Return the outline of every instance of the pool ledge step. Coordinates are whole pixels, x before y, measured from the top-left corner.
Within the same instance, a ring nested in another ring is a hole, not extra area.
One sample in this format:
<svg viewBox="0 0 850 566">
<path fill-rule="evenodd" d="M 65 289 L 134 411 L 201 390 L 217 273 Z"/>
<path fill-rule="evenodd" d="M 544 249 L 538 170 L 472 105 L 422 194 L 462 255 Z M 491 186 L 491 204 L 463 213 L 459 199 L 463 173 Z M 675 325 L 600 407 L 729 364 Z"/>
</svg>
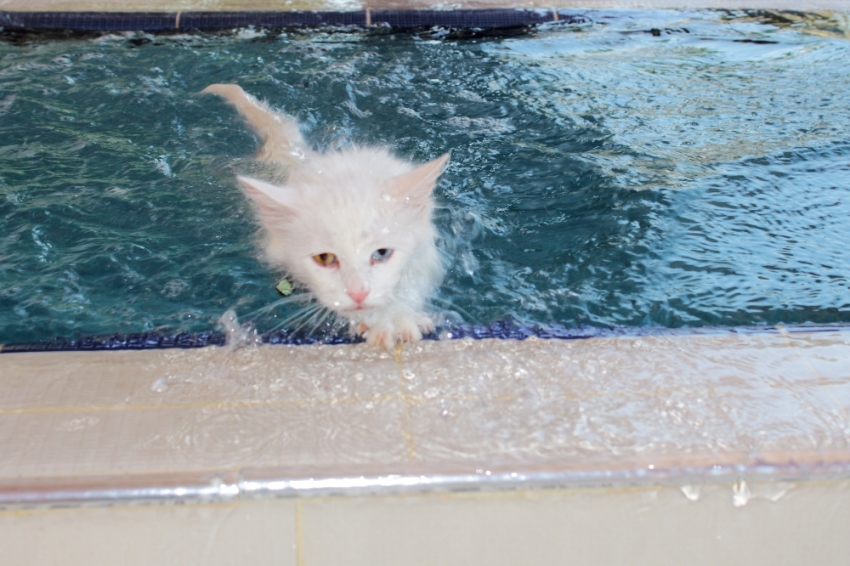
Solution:
<svg viewBox="0 0 850 566">
<path fill-rule="evenodd" d="M 158 500 L 227 500 L 273 496 L 313 496 L 542 489 L 581 487 L 841 480 L 850 478 L 850 330 L 839 329 L 811 333 L 610 337 L 563 341 L 533 339 L 424 342 L 390 353 L 363 345 L 214 347 L 189 350 L 29 353 L 0 356 L 0 503 L 6 507 Z"/>
</svg>

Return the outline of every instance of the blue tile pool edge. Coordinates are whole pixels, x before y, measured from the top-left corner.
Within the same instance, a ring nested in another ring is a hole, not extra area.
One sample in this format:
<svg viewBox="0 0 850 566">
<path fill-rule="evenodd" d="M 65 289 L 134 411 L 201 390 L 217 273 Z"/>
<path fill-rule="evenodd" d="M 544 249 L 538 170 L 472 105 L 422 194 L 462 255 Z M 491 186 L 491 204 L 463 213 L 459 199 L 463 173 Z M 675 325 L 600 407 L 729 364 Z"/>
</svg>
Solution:
<svg viewBox="0 0 850 566">
<path fill-rule="evenodd" d="M 424 340 L 490 339 L 513 340 L 538 339 L 569 340 L 595 338 L 658 336 L 770 334 L 781 334 L 850 331 L 850 324 L 821 325 L 710 327 L 664 328 L 656 327 L 568 327 L 560 325 L 528 325 L 508 320 L 504 320 L 485 325 L 460 324 L 425 335 Z M 48 341 L 0 344 L 0 354 L 6 353 L 129 350 L 186 349 L 227 345 L 227 335 L 221 332 L 209 331 L 190 333 L 168 334 L 153 332 L 85 336 L 77 339 L 57 338 Z M 286 330 L 257 334 L 259 343 L 271 345 L 340 345 L 361 343 L 364 339 L 344 333 L 308 334 Z"/>
</svg>

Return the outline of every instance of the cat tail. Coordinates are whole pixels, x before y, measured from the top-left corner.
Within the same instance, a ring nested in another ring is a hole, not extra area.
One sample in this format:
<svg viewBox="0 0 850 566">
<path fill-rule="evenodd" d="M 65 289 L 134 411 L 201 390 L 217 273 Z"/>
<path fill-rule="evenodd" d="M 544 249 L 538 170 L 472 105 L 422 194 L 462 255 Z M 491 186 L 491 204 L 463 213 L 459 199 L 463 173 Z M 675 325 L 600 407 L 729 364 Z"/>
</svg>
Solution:
<svg viewBox="0 0 850 566">
<path fill-rule="evenodd" d="M 304 159 L 308 150 L 302 137 L 296 121 L 287 115 L 273 110 L 265 103 L 246 93 L 240 86 L 233 84 L 212 84 L 205 88 L 202 93 L 216 94 L 222 97 L 235 107 L 238 112 L 247 122 L 249 126 L 261 140 L 262 145 L 256 157 L 260 161 L 278 162 L 291 167 L 301 163 Z"/>
</svg>

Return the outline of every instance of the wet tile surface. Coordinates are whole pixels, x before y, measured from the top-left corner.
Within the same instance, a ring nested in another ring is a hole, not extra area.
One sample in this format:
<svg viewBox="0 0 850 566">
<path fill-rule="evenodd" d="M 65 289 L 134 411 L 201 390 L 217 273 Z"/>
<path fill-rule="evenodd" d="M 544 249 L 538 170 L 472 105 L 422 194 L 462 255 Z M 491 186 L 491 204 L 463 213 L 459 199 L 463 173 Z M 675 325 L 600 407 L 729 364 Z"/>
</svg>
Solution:
<svg viewBox="0 0 850 566">
<path fill-rule="evenodd" d="M 475 341 L 424 342 L 391 354 L 362 345 L 298 347 L 277 346 L 133 352 L 11 354 L 0 356 L 0 481 L 35 478 L 280 469 L 298 477 L 300 469 L 328 476 L 344 476 L 352 470 L 368 469 L 383 473 L 472 473 L 483 466 L 506 470 L 627 468 L 657 461 L 659 466 L 692 462 L 815 461 L 828 451 L 833 459 L 850 462 L 850 333 L 837 331 L 785 336 L 778 334 L 671 336 L 577 340 Z"/>
</svg>

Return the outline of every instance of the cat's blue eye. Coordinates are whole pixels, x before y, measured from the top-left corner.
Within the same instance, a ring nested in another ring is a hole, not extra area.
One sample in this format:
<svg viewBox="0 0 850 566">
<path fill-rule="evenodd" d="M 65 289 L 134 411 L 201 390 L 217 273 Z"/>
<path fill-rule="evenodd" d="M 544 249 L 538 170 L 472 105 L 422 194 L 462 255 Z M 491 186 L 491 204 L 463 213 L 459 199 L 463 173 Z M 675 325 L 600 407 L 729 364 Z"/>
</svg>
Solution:
<svg viewBox="0 0 850 566">
<path fill-rule="evenodd" d="M 388 260 L 392 255 L 394 250 L 387 248 L 382 248 L 375 251 L 372 255 L 371 260 L 372 264 L 384 262 Z"/>
</svg>

